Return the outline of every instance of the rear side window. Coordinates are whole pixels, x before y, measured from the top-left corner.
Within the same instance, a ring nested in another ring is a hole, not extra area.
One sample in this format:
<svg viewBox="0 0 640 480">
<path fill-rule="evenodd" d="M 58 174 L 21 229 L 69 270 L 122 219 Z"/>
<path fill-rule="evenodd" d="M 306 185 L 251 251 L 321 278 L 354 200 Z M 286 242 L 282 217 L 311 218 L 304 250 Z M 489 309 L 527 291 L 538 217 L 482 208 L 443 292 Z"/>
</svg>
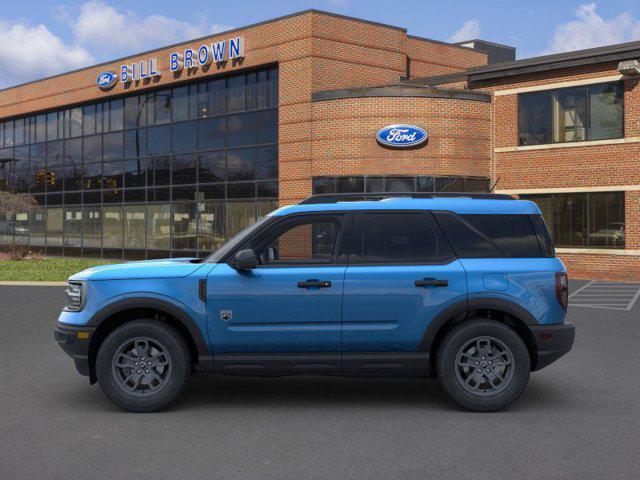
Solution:
<svg viewBox="0 0 640 480">
<path fill-rule="evenodd" d="M 448 212 L 440 212 L 435 214 L 438 221 L 461 258 L 493 258 L 497 257 L 534 258 L 543 256 L 534 227 L 528 215 L 487 215 L 483 214 L 475 215 L 458 215 Z"/>
<path fill-rule="evenodd" d="M 438 230 L 431 216 L 423 212 L 409 212 L 405 213 L 387 212 L 385 213 L 367 213 L 359 215 L 356 230 L 359 234 L 355 250 L 357 263 L 374 263 L 394 264 L 417 263 L 444 263 L 454 259 L 454 254 L 446 240 Z"/>
</svg>

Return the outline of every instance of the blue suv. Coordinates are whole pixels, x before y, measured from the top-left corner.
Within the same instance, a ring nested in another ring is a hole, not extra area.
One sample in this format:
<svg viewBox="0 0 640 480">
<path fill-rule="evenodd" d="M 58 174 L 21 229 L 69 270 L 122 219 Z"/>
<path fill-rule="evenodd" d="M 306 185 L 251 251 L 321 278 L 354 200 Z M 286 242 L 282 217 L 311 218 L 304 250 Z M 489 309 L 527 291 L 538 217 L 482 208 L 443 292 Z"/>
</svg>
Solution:
<svg viewBox="0 0 640 480">
<path fill-rule="evenodd" d="M 235 236 L 205 259 L 179 258 L 94 267 L 69 278 L 66 306 L 59 317 L 54 337 L 74 361 L 79 373 L 98 383 L 107 397 L 120 407 L 133 412 L 151 412 L 168 406 L 184 389 L 193 371 L 229 375 L 271 375 L 314 374 L 359 376 L 436 377 L 447 395 L 461 407 L 475 411 L 494 411 L 506 407 L 523 393 L 531 372 L 541 369 L 571 350 L 575 327 L 565 322 L 569 289 L 565 267 L 555 256 L 553 245 L 538 207 L 534 203 L 497 195 L 403 195 L 352 195 L 314 196 L 297 205 L 276 210 Z"/>
</svg>

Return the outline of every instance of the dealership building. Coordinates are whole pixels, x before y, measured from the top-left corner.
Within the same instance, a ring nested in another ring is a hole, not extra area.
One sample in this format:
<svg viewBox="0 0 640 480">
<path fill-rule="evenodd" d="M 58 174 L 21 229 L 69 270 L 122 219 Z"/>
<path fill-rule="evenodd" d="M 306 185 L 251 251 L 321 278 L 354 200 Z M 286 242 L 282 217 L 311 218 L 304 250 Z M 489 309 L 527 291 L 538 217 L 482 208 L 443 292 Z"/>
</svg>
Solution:
<svg viewBox="0 0 640 480">
<path fill-rule="evenodd" d="M 279 206 L 295 203 L 314 193 L 369 192 L 497 192 L 532 200 L 540 206 L 559 252 L 574 277 L 640 280 L 640 85 L 640 42 L 518 60 L 512 47 L 475 39 L 455 44 L 410 35 L 403 28 L 312 10 L 303 12 L 0 90 L 0 189 L 32 195 L 37 207 L 0 216 L 0 245 L 21 244 L 55 255 L 133 259 L 204 255 L 244 227 Z M 410 149 L 382 141 L 377 132 L 392 125 L 407 125 L 425 133 L 426 140 Z"/>
</svg>

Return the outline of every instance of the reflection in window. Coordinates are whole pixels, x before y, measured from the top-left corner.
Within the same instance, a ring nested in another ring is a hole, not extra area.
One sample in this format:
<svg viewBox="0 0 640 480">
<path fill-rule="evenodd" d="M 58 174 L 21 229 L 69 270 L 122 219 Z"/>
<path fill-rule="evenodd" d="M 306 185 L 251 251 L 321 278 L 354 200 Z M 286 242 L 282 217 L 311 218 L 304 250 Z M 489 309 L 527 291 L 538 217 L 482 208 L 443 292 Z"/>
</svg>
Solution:
<svg viewBox="0 0 640 480">
<path fill-rule="evenodd" d="M 196 204 L 192 202 L 186 203 L 179 202 L 173 205 L 173 232 L 172 237 L 173 249 L 182 250 L 196 250 L 196 234 L 197 230 L 196 221 Z"/>
<path fill-rule="evenodd" d="M 532 145 L 559 142 L 570 142 L 616 138 L 620 138 L 624 135 L 623 128 L 623 82 L 616 82 L 552 90 L 540 92 L 518 94 L 518 145 Z"/>
<path fill-rule="evenodd" d="M 110 206 L 108 207 L 104 207 L 103 212 L 103 248 L 118 249 L 122 247 L 122 231 L 123 227 L 122 214 L 122 207 L 118 206 Z"/>
<path fill-rule="evenodd" d="M 593 248 L 625 248 L 625 225 L 624 192 L 603 192 L 601 193 L 581 193 L 538 195 L 521 195 L 520 198 L 536 202 L 542 213 L 548 228 L 554 240 L 555 246 L 560 247 Z"/>
<path fill-rule="evenodd" d="M 66 207 L 64 213 L 64 223 L 63 227 L 64 231 L 64 246 L 71 248 L 82 248 L 82 207 Z"/>
<path fill-rule="evenodd" d="M 170 250 L 170 204 L 166 204 L 148 205 L 146 222 L 147 228 L 147 248 L 159 250 Z"/>
<path fill-rule="evenodd" d="M 251 201 L 231 201 L 227 203 L 226 219 L 227 217 L 226 234 L 227 238 L 229 238 L 255 222 L 256 221 L 255 206 L 255 202 Z"/>
<path fill-rule="evenodd" d="M 199 213 L 198 222 L 198 249 L 201 251 L 212 251 L 220 247 L 225 241 L 224 231 L 225 219 L 224 215 L 225 209 L 225 204 L 221 201 L 206 201 L 198 203 L 198 209 Z"/>
<path fill-rule="evenodd" d="M 461 193 L 472 192 L 487 193 L 489 188 L 489 179 L 478 177 L 446 177 L 412 176 L 408 177 L 390 176 L 347 176 L 343 177 L 313 177 L 313 194 L 351 193 L 408 192 L 444 192 Z"/>
<path fill-rule="evenodd" d="M 145 249 L 145 206 L 143 205 L 138 206 L 126 205 L 124 207 L 124 249 Z"/>
<path fill-rule="evenodd" d="M 82 214 L 83 223 L 82 227 L 83 239 L 82 243 L 85 248 L 101 248 L 102 228 L 101 207 L 97 206 L 93 206 L 91 207 L 85 207 Z"/>
</svg>

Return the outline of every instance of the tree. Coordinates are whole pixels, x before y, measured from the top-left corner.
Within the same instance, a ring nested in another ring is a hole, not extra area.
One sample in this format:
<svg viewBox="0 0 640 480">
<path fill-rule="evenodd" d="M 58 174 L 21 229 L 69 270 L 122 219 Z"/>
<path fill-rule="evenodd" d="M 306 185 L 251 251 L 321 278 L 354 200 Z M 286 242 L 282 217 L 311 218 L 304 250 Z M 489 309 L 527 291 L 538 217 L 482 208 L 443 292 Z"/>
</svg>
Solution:
<svg viewBox="0 0 640 480">
<path fill-rule="evenodd" d="M 38 204 L 32 195 L 21 193 L 13 193 L 6 191 L 0 191 L 0 215 L 5 215 L 18 212 L 27 212 Z"/>
</svg>

